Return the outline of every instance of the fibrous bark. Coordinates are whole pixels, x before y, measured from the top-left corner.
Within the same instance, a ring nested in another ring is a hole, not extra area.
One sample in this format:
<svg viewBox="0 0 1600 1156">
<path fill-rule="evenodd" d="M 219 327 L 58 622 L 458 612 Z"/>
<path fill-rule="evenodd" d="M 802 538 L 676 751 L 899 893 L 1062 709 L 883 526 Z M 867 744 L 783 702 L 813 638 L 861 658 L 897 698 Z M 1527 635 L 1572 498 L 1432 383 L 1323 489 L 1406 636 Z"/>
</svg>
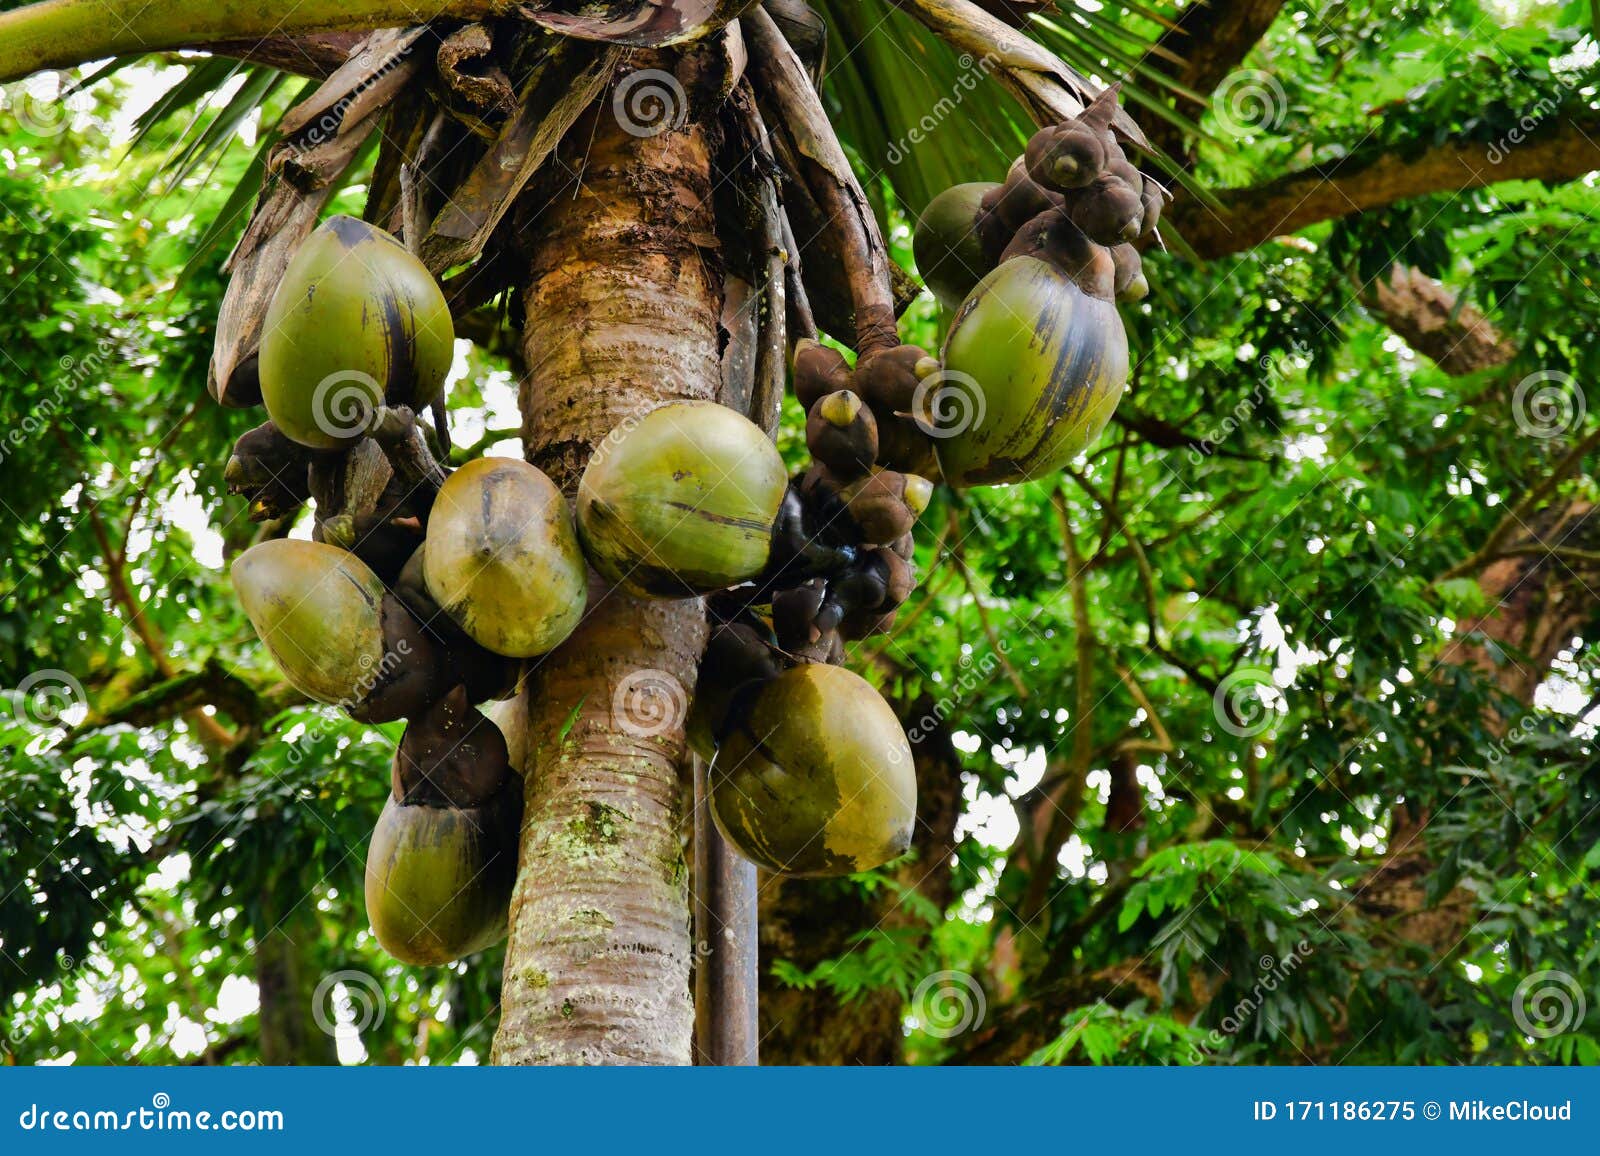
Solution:
<svg viewBox="0 0 1600 1156">
<path fill-rule="evenodd" d="M 640 602 L 595 583 L 586 619 L 571 639 L 530 672 L 526 812 L 504 980 L 502 1020 L 493 1055 L 498 1063 L 689 1063 L 692 1015 L 689 994 L 691 945 L 686 865 L 679 836 L 686 755 L 683 721 L 707 630 L 698 600 Z M 714 398 L 721 380 L 716 338 L 721 299 L 710 199 L 710 147 L 698 123 L 646 139 L 625 133 L 603 98 L 567 138 L 551 180 L 529 194 L 522 236 L 539 238 L 524 292 L 526 377 L 520 389 L 527 457 L 571 494 L 592 449 L 617 427 L 670 400 Z"/>
</svg>

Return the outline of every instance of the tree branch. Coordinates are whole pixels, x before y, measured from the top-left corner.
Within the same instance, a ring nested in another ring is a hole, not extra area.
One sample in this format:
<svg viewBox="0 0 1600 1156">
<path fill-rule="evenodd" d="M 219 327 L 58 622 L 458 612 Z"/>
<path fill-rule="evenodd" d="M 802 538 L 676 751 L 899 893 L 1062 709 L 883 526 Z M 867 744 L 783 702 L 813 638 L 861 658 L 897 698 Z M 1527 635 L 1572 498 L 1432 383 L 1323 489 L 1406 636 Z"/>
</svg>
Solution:
<svg viewBox="0 0 1600 1156">
<path fill-rule="evenodd" d="M 1174 206 L 1173 222 L 1184 239 L 1202 257 L 1215 258 L 1249 249 L 1275 236 L 1294 233 L 1309 226 L 1427 194 L 1465 190 L 1522 178 L 1556 182 L 1576 179 L 1600 166 L 1600 112 L 1586 109 L 1579 115 L 1555 115 L 1540 123 L 1496 165 L 1488 159 L 1486 142 L 1458 134 L 1426 147 L 1398 148 L 1385 144 L 1366 145 L 1337 160 L 1296 171 L 1253 188 L 1216 190 L 1222 213 L 1188 198 Z M 1425 122 L 1430 112 L 1427 108 L 1410 106 L 1391 113 L 1390 118 L 1409 123 Z"/>
</svg>

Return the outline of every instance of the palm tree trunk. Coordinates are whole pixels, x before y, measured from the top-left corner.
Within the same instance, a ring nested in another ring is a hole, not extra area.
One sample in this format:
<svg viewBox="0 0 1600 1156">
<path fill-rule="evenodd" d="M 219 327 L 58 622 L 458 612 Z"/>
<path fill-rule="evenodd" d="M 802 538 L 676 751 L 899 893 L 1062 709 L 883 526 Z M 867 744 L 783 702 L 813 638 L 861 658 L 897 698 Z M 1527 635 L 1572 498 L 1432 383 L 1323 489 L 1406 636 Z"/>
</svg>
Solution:
<svg viewBox="0 0 1600 1156">
<path fill-rule="evenodd" d="M 687 1064 L 691 1057 L 689 881 L 681 834 L 688 759 L 683 723 L 708 629 L 699 600 L 643 603 L 593 583 L 587 617 L 574 637 L 536 667 L 531 677 L 526 812 L 504 978 L 502 1019 L 494 1050 L 495 1062 Z M 592 448 L 618 426 L 670 400 L 714 398 L 720 378 L 718 340 L 722 276 L 713 245 L 710 148 L 698 124 L 645 139 L 623 131 L 607 97 L 569 133 L 551 182 L 529 193 L 520 235 L 538 240 L 524 289 L 526 377 L 520 390 L 527 456 L 571 495 Z"/>
</svg>

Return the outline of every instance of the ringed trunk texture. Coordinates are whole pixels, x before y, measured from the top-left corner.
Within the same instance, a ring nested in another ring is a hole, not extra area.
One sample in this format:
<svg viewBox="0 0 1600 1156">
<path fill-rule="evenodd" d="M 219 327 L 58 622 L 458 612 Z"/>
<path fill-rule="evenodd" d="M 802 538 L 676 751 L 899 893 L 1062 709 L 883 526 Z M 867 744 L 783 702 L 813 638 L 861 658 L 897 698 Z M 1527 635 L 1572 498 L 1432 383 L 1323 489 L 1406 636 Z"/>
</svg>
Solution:
<svg viewBox="0 0 1600 1156">
<path fill-rule="evenodd" d="M 319 972 L 305 957 L 320 935 L 314 906 L 307 900 L 258 937 L 254 956 L 260 1001 L 259 1020 L 260 1063 L 267 1066 L 326 1066 L 338 1063 L 334 1039 L 318 1027 L 313 1010 Z"/>
<path fill-rule="evenodd" d="M 708 630 L 700 600 L 643 602 L 610 590 L 592 575 L 589 612 L 573 637 L 532 669 L 528 689 L 527 799 L 494 1059 L 501 1064 L 687 1064 L 691 1061 L 691 935 L 687 864 L 680 836 L 689 759 L 683 724 Z M 714 398 L 720 382 L 718 339 L 722 279 L 711 217 L 711 147 L 697 123 L 647 139 L 627 134 L 616 122 L 608 94 L 569 133 L 550 181 L 529 193 L 521 235 L 536 246 L 524 290 L 526 375 L 520 397 L 527 456 L 571 497 L 592 449 L 618 426 L 672 400 Z"/>
</svg>

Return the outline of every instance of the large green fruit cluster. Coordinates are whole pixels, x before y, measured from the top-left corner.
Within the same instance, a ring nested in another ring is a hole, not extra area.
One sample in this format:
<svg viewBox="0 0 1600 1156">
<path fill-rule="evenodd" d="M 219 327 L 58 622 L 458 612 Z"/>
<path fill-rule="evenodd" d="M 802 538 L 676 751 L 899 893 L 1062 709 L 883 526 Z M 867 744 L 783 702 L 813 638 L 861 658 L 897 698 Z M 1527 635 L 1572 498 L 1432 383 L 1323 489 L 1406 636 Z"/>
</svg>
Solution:
<svg viewBox="0 0 1600 1156">
<path fill-rule="evenodd" d="M 1133 242 L 1154 235 L 1161 191 L 1128 164 L 1109 128 L 1114 92 L 1072 122 L 1041 131 L 1002 185 L 961 185 L 935 200 L 919 225 L 914 247 L 932 288 L 955 313 L 941 359 L 896 340 L 890 310 L 864 297 L 857 310 L 856 359 L 809 336 L 793 344 L 793 390 L 805 413 L 810 465 L 791 479 L 770 436 L 744 416 L 711 401 L 679 401 L 630 418 L 595 448 L 578 487 L 575 507 L 533 464 L 492 457 L 446 471 L 433 450 L 449 446 L 441 407 L 429 432 L 417 416 L 440 398 L 454 356 L 451 310 L 433 274 L 395 237 L 351 217 L 333 217 L 306 239 L 273 295 L 258 360 L 263 399 L 272 421 L 240 438 L 226 472 L 229 488 L 250 498 L 252 519 L 286 525 L 308 500 L 316 506 L 312 542 L 275 538 L 252 547 L 233 563 L 233 580 L 250 621 L 289 682 L 307 696 L 373 722 L 405 719 L 388 801 L 369 849 L 365 892 L 374 932 L 397 959 L 435 965 L 478 951 L 503 936 L 515 865 L 523 757 L 478 706 L 528 689 L 522 665 L 572 642 L 594 590 L 602 597 L 705 598 L 713 628 L 687 730 L 710 762 L 711 813 L 731 846 L 767 870 L 806 876 L 869 871 L 908 850 L 917 807 L 911 747 L 892 709 L 866 681 L 842 668 L 846 643 L 888 631 L 915 586 L 913 529 L 940 479 L 957 486 L 1017 482 L 1053 471 L 1092 442 L 1109 419 L 1128 375 L 1128 346 L 1115 301 L 1137 300 L 1145 288 Z"/>
<path fill-rule="evenodd" d="M 1019 483 L 1052 474 L 1094 442 L 1110 420 L 1126 385 L 1129 368 L 1128 338 L 1115 304 L 1136 302 L 1149 293 L 1137 244 L 1155 239 L 1165 191 L 1128 161 L 1110 127 L 1117 105 L 1112 87 L 1075 119 L 1041 129 L 1001 185 L 958 185 L 930 201 L 915 232 L 915 253 L 929 287 L 953 315 L 939 370 L 918 399 L 917 420 L 931 433 L 943 479 L 957 487 Z"/>
</svg>

